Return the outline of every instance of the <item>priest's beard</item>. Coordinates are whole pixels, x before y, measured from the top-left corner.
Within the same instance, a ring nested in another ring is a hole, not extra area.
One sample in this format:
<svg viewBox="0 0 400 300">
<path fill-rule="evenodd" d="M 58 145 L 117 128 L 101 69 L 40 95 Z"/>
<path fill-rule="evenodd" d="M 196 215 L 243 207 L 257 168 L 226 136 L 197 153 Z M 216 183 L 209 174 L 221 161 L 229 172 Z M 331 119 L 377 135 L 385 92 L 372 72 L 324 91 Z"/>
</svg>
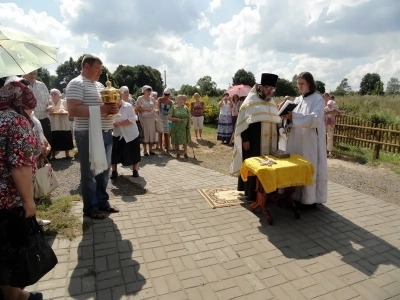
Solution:
<svg viewBox="0 0 400 300">
<path fill-rule="evenodd" d="M 271 100 L 272 96 L 270 95 L 266 95 L 263 89 L 262 90 L 262 86 L 261 89 L 258 89 L 258 94 L 261 99 L 267 102 Z"/>
</svg>

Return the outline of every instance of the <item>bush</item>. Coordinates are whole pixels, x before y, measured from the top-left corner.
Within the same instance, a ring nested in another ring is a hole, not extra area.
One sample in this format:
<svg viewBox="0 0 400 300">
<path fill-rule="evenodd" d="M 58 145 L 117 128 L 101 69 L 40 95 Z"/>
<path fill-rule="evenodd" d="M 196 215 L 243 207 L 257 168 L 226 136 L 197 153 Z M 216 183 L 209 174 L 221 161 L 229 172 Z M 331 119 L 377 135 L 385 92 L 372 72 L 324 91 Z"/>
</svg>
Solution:
<svg viewBox="0 0 400 300">
<path fill-rule="evenodd" d="M 205 103 L 204 122 L 206 124 L 214 124 L 214 125 L 218 124 L 219 112 L 218 101 L 220 100 L 216 100 L 219 98 L 209 98 L 207 95 L 199 98 L 199 99 Z M 189 106 L 190 108 L 191 103 L 194 102 L 194 97 L 190 97 L 192 98 L 188 99 Z"/>
</svg>

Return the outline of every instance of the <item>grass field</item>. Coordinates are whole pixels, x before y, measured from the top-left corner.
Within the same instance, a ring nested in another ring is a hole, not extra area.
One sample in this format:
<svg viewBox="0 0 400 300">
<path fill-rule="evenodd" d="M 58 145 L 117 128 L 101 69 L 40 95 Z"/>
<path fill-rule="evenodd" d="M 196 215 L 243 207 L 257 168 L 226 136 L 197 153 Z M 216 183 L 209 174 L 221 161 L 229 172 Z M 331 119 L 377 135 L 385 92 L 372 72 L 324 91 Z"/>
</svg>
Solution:
<svg viewBox="0 0 400 300">
<path fill-rule="evenodd" d="M 232 147 L 223 144 L 219 141 L 216 140 L 217 134 L 217 130 L 216 126 L 205 125 L 203 137 L 204 141 L 192 142 L 195 148 L 196 158 L 198 158 L 198 164 L 205 167 L 216 170 L 225 174 L 229 174 L 229 168 L 231 160 Z M 344 144 L 336 144 L 334 152 L 337 158 L 344 160 L 367 165 L 385 167 L 391 169 L 400 175 L 400 154 L 396 154 L 380 151 L 380 156 L 378 160 L 373 160 L 373 150 L 359 147 L 351 146 Z"/>
</svg>

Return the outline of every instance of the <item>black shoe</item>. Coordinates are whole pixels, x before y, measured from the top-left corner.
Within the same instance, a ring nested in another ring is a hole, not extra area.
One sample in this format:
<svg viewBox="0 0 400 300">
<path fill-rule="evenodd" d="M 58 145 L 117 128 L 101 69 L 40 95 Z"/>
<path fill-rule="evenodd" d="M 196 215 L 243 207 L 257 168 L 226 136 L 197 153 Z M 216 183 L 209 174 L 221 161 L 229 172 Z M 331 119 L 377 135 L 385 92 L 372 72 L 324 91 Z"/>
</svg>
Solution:
<svg viewBox="0 0 400 300">
<path fill-rule="evenodd" d="M 132 175 L 132 177 L 139 177 L 139 175 L 138 170 L 133 170 Z"/>
<path fill-rule="evenodd" d="M 30 296 L 29 296 L 28 300 L 43 300 L 43 294 L 39 292 L 30 292 Z"/>
<path fill-rule="evenodd" d="M 112 176 L 111 174 L 110 179 L 114 180 L 117 179 L 118 175 L 118 172 L 116 171 L 112 171 Z"/>
</svg>

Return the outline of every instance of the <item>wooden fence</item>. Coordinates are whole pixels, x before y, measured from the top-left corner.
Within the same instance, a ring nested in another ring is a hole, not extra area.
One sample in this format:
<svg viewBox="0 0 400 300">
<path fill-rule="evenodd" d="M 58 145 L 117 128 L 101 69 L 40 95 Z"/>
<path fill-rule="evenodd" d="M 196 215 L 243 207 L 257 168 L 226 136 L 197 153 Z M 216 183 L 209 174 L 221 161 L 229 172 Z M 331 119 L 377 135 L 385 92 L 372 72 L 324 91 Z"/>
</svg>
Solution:
<svg viewBox="0 0 400 300">
<path fill-rule="evenodd" d="M 360 147 L 374 149 L 374 158 L 378 159 L 380 150 L 393 153 L 400 153 L 400 127 L 395 125 L 377 124 L 361 120 L 359 118 L 345 115 L 340 115 L 336 117 L 336 124 L 334 134 L 334 141 Z"/>
</svg>

